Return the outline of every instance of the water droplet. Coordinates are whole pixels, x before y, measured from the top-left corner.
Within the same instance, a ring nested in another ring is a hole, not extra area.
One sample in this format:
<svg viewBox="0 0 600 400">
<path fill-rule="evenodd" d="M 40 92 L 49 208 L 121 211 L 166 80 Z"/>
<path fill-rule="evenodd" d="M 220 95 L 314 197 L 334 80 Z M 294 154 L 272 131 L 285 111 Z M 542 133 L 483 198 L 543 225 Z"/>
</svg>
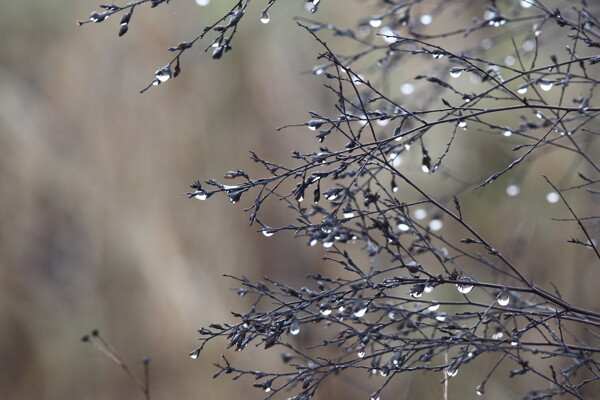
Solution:
<svg viewBox="0 0 600 400">
<path fill-rule="evenodd" d="M 519 344 L 519 342 L 515 340 L 514 340 L 510 342 L 510 345 L 513 346 L 518 346 Z"/>
<path fill-rule="evenodd" d="M 436 316 L 436 320 L 440 322 L 444 322 L 446 320 L 446 316 L 442 314 L 440 314 Z"/>
<path fill-rule="evenodd" d="M 401 92 L 405 95 L 409 95 L 413 93 L 414 91 L 414 85 L 410 83 L 403 83 L 400 88 Z"/>
<path fill-rule="evenodd" d="M 189 355 L 191 359 L 197 359 L 199 356 L 200 352 L 201 351 L 197 349 L 197 350 L 192 351 Z"/>
<path fill-rule="evenodd" d="M 414 217 L 419 220 L 421 220 L 427 217 L 427 211 L 423 208 L 417 208 L 414 212 Z"/>
<path fill-rule="evenodd" d="M 324 307 L 326 308 L 322 308 L 319 310 L 322 315 L 324 316 L 328 316 L 332 313 L 332 309 L 328 307 Z"/>
<path fill-rule="evenodd" d="M 429 283 L 428 282 L 425 286 L 424 291 L 426 293 L 431 293 L 434 289 L 434 285 L 433 285 Z"/>
<path fill-rule="evenodd" d="M 459 127 L 465 129 L 467 128 L 467 122 L 465 121 L 459 121 L 458 126 Z"/>
<path fill-rule="evenodd" d="M 325 122 L 325 121 L 317 119 L 313 119 L 313 120 L 308 121 L 306 125 L 307 125 L 308 129 L 315 131 L 321 127 Z"/>
<path fill-rule="evenodd" d="M 290 326 L 289 330 L 290 334 L 295 335 L 296 335 L 300 332 L 300 328 L 299 324 L 297 320 L 294 320 Z"/>
<path fill-rule="evenodd" d="M 478 396 L 482 396 L 485 392 L 484 387 L 482 385 L 478 385 L 476 389 L 476 393 Z"/>
<path fill-rule="evenodd" d="M 543 117 L 544 117 L 542 113 L 538 112 L 536 112 L 535 115 L 538 119 L 543 119 Z"/>
<path fill-rule="evenodd" d="M 421 168 L 424 173 L 429 173 L 430 171 L 429 166 L 425 165 L 427 164 L 422 164 Z"/>
<path fill-rule="evenodd" d="M 263 390 L 267 393 L 271 391 L 271 387 L 269 386 L 265 386 Z"/>
<path fill-rule="evenodd" d="M 343 214 L 344 218 L 350 218 L 354 217 L 355 214 L 352 212 L 346 212 L 344 213 Z"/>
<path fill-rule="evenodd" d="M 387 368 L 383 368 L 379 370 L 380 374 L 382 377 L 386 377 L 388 375 L 389 371 Z"/>
<path fill-rule="evenodd" d="M 461 68 L 457 67 L 452 67 L 450 71 L 450 76 L 453 78 L 459 78 L 463 71 Z"/>
<path fill-rule="evenodd" d="M 431 24 L 432 20 L 432 16 L 428 14 L 422 14 L 419 20 L 423 25 L 427 25 Z"/>
<path fill-rule="evenodd" d="M 429 222 L 428 227 L 433 231 L 439 231 L 443 226 L 443 221 L 440 219 L 433 219 Z"/>
<path fill-rule="evenodd" d="M 454 377 L 456 376 L 458 372 L 458 368 L 454 367 L 451 366 L 446 369 L 446 374 L 449 378 Z"/>
<path fill-rule="evenodd" d="M 200 192 L 194 196 L 196 199 L 201 200 L 206 200 L 208 197 L 206 193 L 204 192 Z"/>
<path fill-rule="evenodd" d="M 520 3 L 521 7 L 525 8 L 529 8 L 533 5 L 533 1 L 535 0 L 521 0 Z"/>
<path fill-rule="evenodd" d="M 366 353 L 365 352 L 364 348 L 362 348 L 358 350 L 357 355 L 360 358 L 364 358 Z"/>
<path fill-rule="evenodd" d="M 389 124 L 390 120 L 389 118 L 385 119 L 379 119 L 375 122 L 380 126 L 385 126 Z"/>
<path fill-rule="evenodd" d="M 410 226 L 405 223 L 399 223 L 397 226 L 400 231 L 405 232 L 409 231 L 410 230 Z"/>
<path fill-rule="evenodd" d="M 207 6 L 210 2 L 210 0 L 195 0 L 197 5 L 202 6 Z"/>
<path fill-rule="evenodd" d="M 526 86 L 521 86 L 517 88 L 517 91 L 519 94 L 523 94 L 527 93 L 528 90 Z"/>
<path fill-rule="evenodd" d="M 428 310 L 433 312 L 438 310 L 440 306 L 440 304 L 438 303 L 433 303 L 432 305 L 428 307 Z"/>
<path fill-rule="evenodd" d="M 409 293 L 411 297 L 415 298 L 419 298 L 422 296 L 424 289 L 424 285 L 420 284 L 416 284 L 418 285 L 415 285 L 411 288 Z"/>
<path fill-rule="evenodd" d="M 333 246 L 333 242 L 331 241 L 327 241 L 323 242 L 323 247 L 326 248 L 331 248 Z"/>
<path fill-rule="evenodd" d="M 549 91 L 551 90 L 553 86 L 553 82 L 549 81 L 540 81 L 540 88 L 544 91 Z"/>
<path fill-rule="evenodd" d="M 372 27 L 376 28 L 382 25 L 382 19 L 378 18 L 374 18 L 369 21 L 369 25 Z"/>
<path fill-rule="evenodd" d="M 510 296 L 508 293 L 504 292 L 500 294 L 497 299 L 497 303 L 501 306 L 506 306 L 509 304 L 510 300 Z"/>
<path fill-rule="evenodd" d="M 366 313 L 367 311 L 367 307 L 363 307 L 365 308 L 360 309 L 353 313 L 354 316 L 358 318 L 359 318 L 363 317 Z"/>
<path fill-rule="evenodd" d="M 391 44 L 395 43 L 397 41 L 395 32 L 388 26 L 385 26 L 381 29 L 380 29 L 378 33 L 383 39 L 386 43 Z"/>
<path fill-rule="evenodd" d="M 523 44 L 522 46 L 523 50 L 527 51 L 531 51 L 534 50 L 535 46 L 535 42 L 532 40 L 526 40 Z"/>
<path fill-rule="evenodd" d="M 510 130 L 507 130 L 503 131 L 503 136 L 508 137 L 510 137 L 512 135 L 512 131 Z"/>
<path fill-rule="evenodd" d="M 165 65 L 155 71 L 155 77 L 161 82 L 165 82 L 171 78 L 172 73 L 170 67 L 170 65 Z"/>
<path fill-rule="evenodd" d="M 513 197 L 518 195 L 520 193 L 520 189 L 518 185 L 514 184 L 509 184 L 506 189 L 506 193 L 509 197 Z"/>
<path fill-rule="evenodd" d="M 504 63 L 509 66 L 511 66 L 515 64 L 516 63 L 516 59 L 515 57 L 511 55 L 507 55 L 504 59 Z"/>
<path fill-rule="evenodd" d="M 261 16 L 260 21 L 264 24 L 266 24 L 270 22 L 270 17 L 267 10 L 263 10 L 261 14 Z"/>
<path fill-rule="evenodd" d="M 274 233 L 275 232 L 269 229 L 263 229 L 262 232 L 265 237 L 268 237 L 273 236 Z"/>
<path fill-rule="evenodd" d="M 371 395 L 370 400 L 380 400 L 380 397 L 378 396 L 372 396 Z"/>
<path fill-rule="evenodd" d="M 471 283 L 470 284 L 471 280 L 467 278 L 463 278 L 463 283 L 456 284 L 456 286 L 459 292 L 463 294 L 468 294 L 472 290 L 474 286 Z"/>
<path fill-rule="evenodd" d="M 318 242 L 318 240 L 316 239 L 311 239 L 310 243 L 309 244 L 311 247 L 316 245 Z"/>
<path fill-rule="evenodd" d="M 546 198 L 547 202 L 552 203 L 556 203 L 559 201 L 560 197 L 558 193 L 553 191 L 554 192 L 549 192 L 546 196 Z"/>
<path fill-rule="evenodd" d="M 502 331 L 498 331 L 496 332 L 492 335 L 492 339 L 497 340 L 501 340 L 504 335 Z"/>
</svg>

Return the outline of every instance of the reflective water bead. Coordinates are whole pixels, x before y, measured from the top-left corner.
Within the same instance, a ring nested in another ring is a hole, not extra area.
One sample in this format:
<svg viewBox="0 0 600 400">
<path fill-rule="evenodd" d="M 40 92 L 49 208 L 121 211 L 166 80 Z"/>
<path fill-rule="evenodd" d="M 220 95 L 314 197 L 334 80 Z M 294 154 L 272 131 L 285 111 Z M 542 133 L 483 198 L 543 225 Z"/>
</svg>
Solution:
<svg viewBox="0 0 600 400">
<path fill-rule="evenodd" d="M 330 308 L 322 308 L 321 310 L 320 308 L 320 312 L 323 316 L 327 316 L 331 314 L 332 313 L 332 309 Z"/>
<path fill-rule="evenodd" d="M 463 279 L 463 282 L 461 283 L 456 284 L 457 289 L 460 293 L 465 294 L 467 294 L 471 292 L 474 286 L 470 283 L 470 279 Z"/>
<path fill-rule="evenodd" d="M 509 184 L 506 189 L 506 193 L 509 197 L 513 197 L 518 195 L 520 193 L 520 189 L 518 185 L 514 184 Z"/>
<path fill-rule="evenodd" d="M 551 90 L 553 86 L 553 82 L 549 81 L 540 81 L 540 88 L 544 91 L 549 91 Z"/>
<path fill-rule="evenodd" d="M 401 85 L 400 89 L 403 94 L 408 95 L 412 94 L 414 91 L 414 85 L 410 83 L 405 83 Z"/>
<path fill-rule="evenodd" d="M 427 211 L 423 208 L 417 208 L 414 212 L 414 217 L 417 219 L 421 220 L 427 217 Z"/>
<path fill-rule="evenodd" d="M 261 16 L 260 21 L 264 24 L 266 24 L 270 22 L 270 17 L 267 10 L 263 10 L 261 14 Z"/>
<path fill-rule="evenodd" d="M 376 28 L 382 25 L 382 19 L 378 18 L 374 18 L 369 21 L 369 25 L 372 27 Z"/>
<path fill-rule="evenodd" d="M 155 71 L 155 76 L 160 82 L 164 82 L 170 79 L 172 74 L 170 67 L 170 65 L 165 65 Z"/>
<path fill-rule="evenodd" d="M 297 335 L 300 331 L 300 329 L 298 321 L 293 321 L 289 329 L 290 334 L 295 335 Z"/>
<path fill-rule="evenodd" d="M 502 331 L 498 331 L 496 332 L 492 335 L 492 339 L 497 340 L 501 340 L 504 335 Z"/>
<path fill-rule="evenodd" d="M 546 198 L 547 202 L 552 203 L 556 203 L 558 202 L 560 198 L 559 194 L 553 191 L 554 192 L 549 192 L 546 196 Z"/>
<path fill-rule="evenodd" d="M 457 78 L 461 75 L 463 70 L 461 68 L 457 67 L 452 67 L 450 71 L 450 76 L 453 78 Z"/>
<path fill-rule="evenodd" d="M 360 309 L 353 313 L 354 316 L 358 318 L 359 318 L 363 317 L 366 313 L 367 311 L 367 307 Z"/>
<path fill-rule="evenodd" d="M 499 295 L 497 299 L 497 303 L 501 306 L 507 306 L 510 302 L 510 296 L 508 293 L 504 292 Z"/>
<path fill-rule="evenodd" d="M 520 3 L 521 7 L 525 8 L 529 8 L 533 5 L 533 1 L 535 0 L 521 0 Z"/>
<path fill-rule="evenodd" d="M 485 393 L 484 389 L 482 385 L 478 385 L 480 386 L 477 386 L 476 390 L 476 394 L 479 396 L 481 396 Z"/>
<path fill-rule="evenodd" d="M 440 219 L 433 219 L 429 222 L 428 227 L 433 231 L 439 231 L 443 226 L 443 221 Z"/>
</svg>

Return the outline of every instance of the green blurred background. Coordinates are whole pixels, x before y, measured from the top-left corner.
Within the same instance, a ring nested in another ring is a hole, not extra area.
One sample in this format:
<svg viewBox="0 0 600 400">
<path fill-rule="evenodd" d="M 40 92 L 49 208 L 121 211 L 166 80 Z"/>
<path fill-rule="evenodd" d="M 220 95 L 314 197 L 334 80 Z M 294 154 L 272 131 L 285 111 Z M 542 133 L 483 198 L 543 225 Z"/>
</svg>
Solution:
<svg viewBox="0 0 600 400">
<path fill-rule="evenodd" d="M 256 280 L 265 275 L 301 285 L 304 274 L 332 266 L 322 266 L 323 249 L 306 247 L 283 235 L 267 239 L 250 228 L 242 205 L 212 199 L 201 203 L 184 195 L 192 181 L 222 176 L 228 170 L 240 168 L 256 177 L 259 173 L 249 159 L 248 150 L 256 150 L 267 159 L 285 162 L 292 149 L 316 144 L 311 134 L 276 133 L 277 126 L 308 120 L 307 110 L 330 109 L 332 102 L 320 82 L 308 73 L 320 49 L 291 19 L 296 15 L 311 16 L 300 1 L 274 6 L 269 25 L 259 23 L 261 2 L 253 5 L 233 43 L 234 51 L 215 61 L 195 47 L 183 55 L 181 76 L 142 95 L 138 92 L 153 79 L 154 70 L 171 59 L 165 48 L 194 37 L 230 5 L 226 1 L 199 8 L 193 0 L 172 1 L 153 10 L 146 6 L 136 8 L 128 34 L 118 39 L 118 18 L 78 27 L 75 22 L 99 7 L 97 1 L 19 1 L 0 4 L 0 33 L 4 39 L 0 59 L 0 344 L 0 398 L 5 399 L 142 399 L 142 394 L 118 367 L 78 339 L 95 327 L 114 345 L 136 375 L 141 376 L 140 358 L 151 357 L 151 388 L 154 399 L 214 399 L 261 398 L 262 393 L 248 394 L 249 383 L 210 379 L 222 348 L 213 344 L 197 361 L 186 356 L 197 344 L 196 329 L 212 322 L 228 320 L 230 309 L 244 310 L 245 305 L 229 288 L 235 285 L 221 274 L 243 274 Z M 513 257 L 531 265 L 530 277 L 561 282 L 564 296 L 592 308 L 594 302 L 575 293 L 587 293 L 595 280 L 573 284 L 569 275 L 584 273 L 587 257 L 574 264 L 572 254 L 548 248 L 540 234 L 556 235 L 564 241 L 569 228 L 552 233 L 526 219 L 534 208 L 545 218 L 556 215 L 555 209 L 545 213 L 535 201 L 520 207 L 495 203 L 505 188 L 499 187 L 472 199 L 488 205 L 472 211 L 476 226 L 498 238 L 499 248 L 508 248 Z M 341 387 L 325 391 L 324 398 L 368 398 L 369 391 L 350 395 Z M 427 395 L 440 395 L 439 377 L 420 377 Z M 360 2 L 348 2 L 343 16 L 351 27 Z M 286 223 L 285 208 L 268 213 L 274 225 Z M 537 172 L 530 196 L 546 192 Z M 341 18 L 338 12 L 323 5 L 320 18 Z M 276 352 L 270 352 L 263 362 L 281 365 Z M 550 260 L 555 265 L 564 259 L 564 270 L 545 270 Z M 551 157 L 535 166 L 541 170 L 555 162 Z M 245 351 L 231 358 L 252 360 Z M 483 155 L 472 163 L 478 165 L 490 161 Z M 500 166 L 508 156 L 491 159 Z M 527 244 L 514 247 L 515 237 Z M 407 76 L 420 72 L 416 64 Z M 459 152 L 453 162 L 463 163 Z M 489 214 L 490 203 L 498 212 Z"/>
</svg>

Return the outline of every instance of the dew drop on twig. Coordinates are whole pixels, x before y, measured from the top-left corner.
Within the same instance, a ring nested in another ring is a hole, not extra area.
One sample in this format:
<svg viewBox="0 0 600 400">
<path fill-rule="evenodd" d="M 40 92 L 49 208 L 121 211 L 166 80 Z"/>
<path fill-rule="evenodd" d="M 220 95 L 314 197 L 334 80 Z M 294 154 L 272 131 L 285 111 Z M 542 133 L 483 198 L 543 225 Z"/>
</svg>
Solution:
<svg viewBox="0 0 600 400">
<path fill-rule="evenodd" d="M 456 284 L 457 289 L 460 293 L 465 294 L 467 294 L 471 292 L 474 286 L 475 285 L 470 284 L 471 280 L 467 278 L 463 278 L 463 283 L 460 283 Z"/>
<path fill-rule="evenodd" d="M 379 18 L 374 18 L 369 21 L 369 25 L 372 27 L 376 28 L 380 26 L 381 26 L 382 22 L 383 21 Z"/>
<path fill-rule="evenodd" d="M 553 82 L 545 81 L 540 81 L 540 88 L 544 91 L 549 91 L 551 90 L 553 86 Z"/>
<path fill-rule="evenodd" d="M 507 306 L 510 302 L 510 295 L 506 292 L 504 292 L 500 294 L 497 299 L 497 303 L 501 306 Z"/>
<path fill-rule="evenodd" d="M 452 67 L 450 71 L 450 76 L 453 78 L 459 78 L 463 71 L 461 68 L 457 67 Z"/>
<path fill-rule="evenodd" d="M 268 10 L 263 10 L 261 14 L 261 16 L 260 21 L 264 24 L 266 24 L 270 22 L 270 17 L 267 11 Z"/>
</svg>

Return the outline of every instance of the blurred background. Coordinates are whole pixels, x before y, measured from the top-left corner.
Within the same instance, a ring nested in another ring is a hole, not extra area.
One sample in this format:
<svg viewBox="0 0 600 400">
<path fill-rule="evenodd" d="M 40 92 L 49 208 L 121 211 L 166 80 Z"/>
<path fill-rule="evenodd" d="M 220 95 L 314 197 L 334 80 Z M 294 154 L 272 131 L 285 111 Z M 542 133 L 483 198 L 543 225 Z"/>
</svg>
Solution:
<svg viewBox="0 0 600 400">
<path fill-rule="evenodd" d="M 275 5 L 269 25 L 259 23 L 261 4 L 253 4 L 233 43 L 234 50 L 216 62 L 198 46 L 183 55 L 181 76 L 140 95 L 139 91 L 154 79 L 154 71 L 171 59 L 165 48 L 192 38 L 226 11 L 229 1 L 199 7 L 194 0 L 179 0 L 151 9 L 145 5 L 135 9 L 128 34 L 118 39 L 118 16 L 100 24 L 76 25 L 98 7 L 97 1 L 19 1 L 0 4 L 0 32 L 4 41 L 0 57 L 0 339 L 0 390 L 2 399 L 132 399 L 144 397 L 120 369 L 79 339 L 95 327 L 109 340 L 136 375 L 141 376 L 141 357 L 151 357 L 151 390 L 154 399 L 225 399 L 262 398 L 261 392 L 248 393 L 248 382 L 231 382 L 228 378 L 210 379 L 223 347 L 213 345 L 196 361 L 186 355 L 197 346 L 197 327 L 228 320 L 230 310 L 245 310 L 246 304 L 229 289 L 236 285 L 222 274 L 245 275 L 254 280 L 266 275 L 300 285 L 306 273 L 335 268 L 322 263 L 323 248 L 310 248 L 284 234 L 267 239 L 248 224 L 244 205 L 213 199 L 202 202 L 185 198 L 188 185 L 197 179 L 219 178 L 228 170 L 242 169 L 255 177 L 261 173 L 249 159 L 249 150 L 255 150 L 267 160 L 285 162 L 293 148 L 315 146 L 313 135 L 304 129 L 276 132 L 277 126 L 308 121 L 308 110 L 331 109 L 332 99 L 315 77 L 307 73 L 316 62 L 317 44 L 292 21 L 295 15 L 311 17 L 301 1 Z M 529 192 L 532 201 L 508 204 L 497 201 L 504 196 L 504 185 L 465 200 L 465 205 L 485 201 L 486 206 L 471 210 L 476 226 L 497 238 L 498 247 L 532 268 L 527 273 L 546 284 L 551 280 L 561 283 L 562 295 L 582 306 L 597 309 L 594 300 L 585 297 L 597 283 L 598 269 L 587 271 L 588 257 L 550 247 L 540 235 L 554 235 L 564 243 L 572 225 L 548 232 L 549 216 L 567 216 L 543 200 L 547 190 L 539 176 L 557 162 L 551 156 L 535 165 Z M 511 156 L 481 154 L 466 169 L 485 168 L 486 161 L 503 165 Z M 358 18 L 361 1 L 343 3 L 348 27 Z M 441 394 L 438 377 L 416 377 L 426 383 L 424 394 Z M 459 166 L 478 143 L 470 140 L 466 148 L 448 161 Z M 366 398 L 370 392 L 349 395 L 341 387 L 322 398 Z M 285 209 L 274 209 L 268 214 L 274 226 L 287 223 Z M 321 6 L 319 20 L 341 18 L 335 7 Z M 275 351 L 265 360 L 276 368 L 281 363 Z M 416 65 L 405 68 L 406 78 L 420 73 Z M 468 14 L 454 18 L 456 25 L 471 20 Z M 572 274 L 585 274 L 590 278 L 573 283 Z M 533 220 L 532 209 L 542 218 L 539 224 Z M 251 358 L 244 352 L 231 358 Z"/>
</svg>

